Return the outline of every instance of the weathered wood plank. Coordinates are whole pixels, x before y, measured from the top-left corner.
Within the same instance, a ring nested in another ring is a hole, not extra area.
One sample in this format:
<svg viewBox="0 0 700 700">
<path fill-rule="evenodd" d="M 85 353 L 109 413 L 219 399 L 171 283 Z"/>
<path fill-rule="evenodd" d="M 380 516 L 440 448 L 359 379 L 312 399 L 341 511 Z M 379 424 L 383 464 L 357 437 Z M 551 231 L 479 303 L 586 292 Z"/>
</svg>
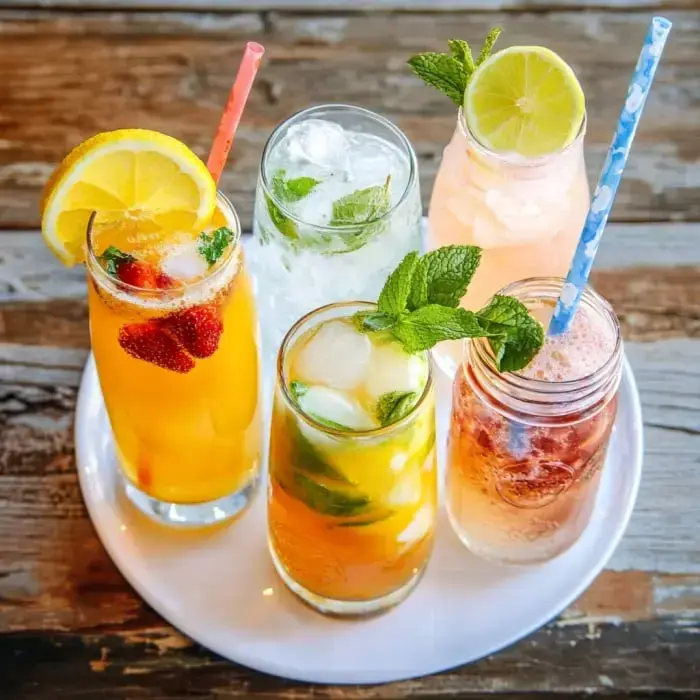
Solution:
<svg viewBox="0 0 700 700">
<path fill-rule="evenodd" d="M 0 659 L 6 659 L 5 679 L 14 698 L 26 700 L 65 697 L 142 698 L 182 698 L 196 696 L 221 698 L 352 699 L 494 697 L 494 693 L 549 693 L 571 696 L 599 692 L 647 693 L 655 689 L 670 695 L 700 690 L 700 667 L 697 654 L 698 623 L 671 620 L 667 622 L 644 622 L 602 626 L 592 633 L 582 626 L 546 627 L 520 643 L 472 665 L 449 671 L 429 678 L 371 687 L 312 686 L 270 677 L 230 663 L 197 646 L 191 646 L 167 627 L 125 634 L 105 634 L 89 636 L 12 634 L 0 636 Z"/>
<path fill-rule="evenodd" d="M 648 20 L 647 13 L 418 13 L 377 13 L 369 22 L 364 14 L 221 13 L 207 14 L 130 12 L 110 13 L 0 11 L 3 51 L 0 60 L 0 83 L 6 86 L 0 108 L 0 227 L 37 227 L 39 190 L 52 168 L 71 146 L 97 131 L 133 125 L 159 129 L 181 138 L 205 156 L 245 40 L 256 39 L 268 46 L 267 60 L 254 90 L 222 186 L 234 199 L 248 227 L 259 156 L 273 125 L 311 103 L 342 101 L 360 104 L 388 115 L 405 130 L 419 154 L 425 203 L 443 148 L 454 126 L 455 112 L 447 99 L 421 84 L 408 70 L 404 60 L 415 51 L 444 48 L 447 38 L 462 36 L 478 40 L 494 22 L 506 26 L 504 44 L 544 43 L 563 54 L 579 73 L 589 104 L 588 163 L 592 180 L 600 166 Z M 617 220 L 700 220 L 700 82 L 693 62 L 700 46 L 700 16 L 695 12 L 671 11 L 675 29 L 651 95 L 614 212 Z"/>
<path fill-rule="evenodd" d="M 626 9 L 677 8 L 682 7 L 697 8 L 697 0 L 483 0 L 243 0 L 4 0 L 7 7 L 32 8 L 87 8 L 110 10 L 127 9 L 192 10 L 210 11 L 217 10 L 255 10 L 260 11 L 273 10 L 296 11 L 349 12 L 367 11 L 378 12 L 395 10 L 426 11 L 430 12 L 467 10 L 472 11 L 547 10 L 595 8 Z"/>
</svg>

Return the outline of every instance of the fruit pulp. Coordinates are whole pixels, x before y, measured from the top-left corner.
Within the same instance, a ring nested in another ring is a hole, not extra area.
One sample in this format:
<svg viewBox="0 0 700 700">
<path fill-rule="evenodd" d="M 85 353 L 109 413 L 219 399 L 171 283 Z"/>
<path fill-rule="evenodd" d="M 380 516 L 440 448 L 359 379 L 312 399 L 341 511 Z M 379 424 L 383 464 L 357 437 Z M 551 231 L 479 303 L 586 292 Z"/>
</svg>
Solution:
<svg viewBox="0 0 700 700">
<path fill-rule="evenodd" d="M 324 378 L 314 364 L 315 380 L 309 391 L 319 390 L 340 403 L 329 402 L 328 409 L 342 405 L 339 413 L 321 415 L 323 402 L 318 400 L 310 417 L 278 383 L 275 396 L 270 439 L 269 535 L 274 557 L 289 578 L 308 592 L 327 601 L 348 602 L 379 601 L 419 578 L 432 550 L 437 500 L 434 402 L 432 387 L 422 396 L 428 376 L 427 358 L 408 357 L 401 349 L 375 345 L 363 335 L 357 334 L 371 345 L 363 370 L 358 372 L 342 357 L 331 357 L 332 365 L 345 364 L 342 381 L 331 367 Z M 386 370 L 378 380 L 375 363 L 392 359 L 398 363 L 414 362 L 413 370 L 394 374 L 394 390 L 416 389 L 416 404 L 411 413 L 393 427 L 380 428 L 367 407 L 388 387 L 381 384 L 388 374 Z M 309 382 L 300 357 L 308 340 L 320 332 L 317 325 L 297 339 L 285 357 L 283 382 L 289 387 L 295 382 Z M 341 419 L 361 427 L 356 430 L 344 428 L 324 430 L 325 423 L 337 426 Z M 308 409 L 311 404 L 302 398 L 299 403 Z M 417 359 L 426 370 L 422 377 Z"/>
<path fill-rule="evenodd" d="M 126 280 L 112 280 L 96 262 L 88 260 L 90 329 L 93 352 L 123 474 L 138 489 L 157 500 L 177 504 L 207 503 L 238 491 L 256 477 L 260 459 L 261 423 L 258 370 L 257 322 L 252 291 L 238 240 L 211 271 L 190 255 L 188 272 L 176 255 L 164 264 L 163 251 L 172 251 L 159 236 L 145 246 L 149 234 L 106 230 L 100 235 L 99 249 L 118 243 L 121 250 L 137 258 L 139 269 L 132 263 L 119 268 Z M 228 206 L 221 198 L 211 228 L 225 225 L 238 229 Z M 154 270 L 167 281 L 163 289 L 157 281 L 143 271 Z M 183 234 L 179 241 L 191 253 L 196 251 Z M 148 286 L 145 290 L 132 285 L 136 280 Z M 163 267 L 174 274 L 163 274 Z"/>
<path fill-rule="evenodd" d="M 453 137 L 445 149 L 431 198 L 428 222 L 428 248 L 433 249 L 452 244 L 476 245 L 482 248 L 481 262 L 462 301 L 462 306 L 471 310 L 481 309 L 496 292 L 512 282 L 533 277 L 566 276 L 588 209 L 590 198 L 583 153 L 583 128 L 577 139 L 564 150 L 541 159 L 503 157 L 485 150 L 471 135 L 460 112 Z M 461 342 L 447 341 L 438 345 L 433 352 L 438 364 L 453 377 L 461 358 Z"/>
</svg>

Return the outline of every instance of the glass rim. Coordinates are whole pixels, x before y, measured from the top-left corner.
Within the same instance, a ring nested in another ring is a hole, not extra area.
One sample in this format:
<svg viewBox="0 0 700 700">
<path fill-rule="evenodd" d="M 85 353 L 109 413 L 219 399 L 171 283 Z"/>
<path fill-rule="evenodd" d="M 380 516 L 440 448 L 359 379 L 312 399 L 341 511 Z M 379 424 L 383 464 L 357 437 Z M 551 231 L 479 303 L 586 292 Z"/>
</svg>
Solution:
<svg viewBox="0 0 700 700">
<path fill-rule="evenodd" d="M 526 395 L 526 399 L 535 401 L 544 397 L 555 398 L 559 396 L 563 397 L 589 389 L 593 392 L 597 391 L 609 381 L 610 376 L 621 364 L 623 342 L 618 318 L 609 302 L 587 284 L 581 298 L 581 302 L 586 304 L 610 324 L 615 334 L 615 344 L 610 354 L 601 366 L 589 374 L 577 379 L 554 382 L 525 376 L 517 372 L 499 372 L 496 367 L 494 357 L 486 338 L 473 339 L 469 344 L 474 350 L 480 363 L 488 369 L 491 381 L 495 376 L 502 383 L 504 390 L 513 391 Z M 565 278 L 553 277 L 532 277 L 510 283 L 496 294 L 512 296 L 524 303 L 529 298 L 536 299 L 557 298 Z M 528 297 L 521 293 L 529 288 L 540 292 Z M 467 353 L 463 352 L 461 362 L 463 373 L 466 369 Z"/>
<path fill-rule="evenodd" d="M 459 107 L 457 121 L 462 134 L 481 155 L 498 161 L 503 164 L 513 167 L 530 168 L 542 167 L 550 164 L 561 156 L 573 151 L 584 139 L 587 128 L 587 111 L 585 111 L 577 134 L 573 140 L 564 147 L 550 153 L 534 157 L 523 156 L 516 153 L 495 151 L 489 148 L 479 140 L 469 127 L 463 107 Z"/>
<path fill-rule="evenodd" d="M 276 367 L 277 381 L 286 402 L 293 412 L 303 420 L 311 427 L 333 437 L 344 438 L 370 438 L 379 437 L 390 433 L 405 425 L 413 419 L 418 409 L 422 407 L 431 392 L 433 384 L 433 373 L 432 360 L 430 352 L 424 351 L 428 366 L 428 376 L 422 393 L 414 405 L 408 413 L 397 421 L 388 425 L 364 430 L 337 429 L 319 422 L 306 413 L 293 398 L 287 380 L 284 363 L 287 352 L 293 344 L 294 337 L 301 327 L 317 315 L 331 310 L 355 308 L 359 311 L 363 308 L 370 309 L 376 309 L 376 303 L 363 301 L 349 301 L 345 302 L 335 302 L 313 309 L 296 321 L 285 334 L 277 354 Z"/>
<path fill-rule="evenodd" d="M 362 107 L 340 103 L 329 103 L 308 107 L 296 112 L 276 126 L 266 141 L 261 157 L 259 167 L 259 181 L 266 197 L 269 197 L 282 213 L 294 222 L 321 232 L 352 232 L 361 230 L 368 225 L 387 220 L 407 200 L 416 181 L 418 169 L 417 157 L 411 143 L 401 129 L 387 118 L 371 110 Z M 351 224 L 336 226 L 331 226 L 311 223 L 301 218 L 289 210 L 275 195 L 268 181 L 265 165 L 271 151 L 283 128 L 303 119 L 320 110 L 344 110 L 356 112 L 379 123 L 397 136 L 405 148 L 409 162 L 409 176 L 405 187 L 399 199 L 381 216 L 371 221 L 360 224 Z"/>
<path fill-rule="evenodd" d="M 114 278 L 105 270 L 99 262 L 98 257 L 92 244 L 93 223 L 97 211 L 92 212 L 86 228 L 86 267 L 94 277 L 99 277 L 109 285 L 115 285 L 121 290 L 152 298 L 167 297 L 176 298 L 202 286 L 227 268 L 241 247 L 241 225 L 237 211 L 228 197 L 221 191 L 217 189 L 216 194 L 216 202 L 223 205 L 225 215 L 232 220 L 235 226 L 233 242 L 228 246 L 228 251 L 223 259 L 208 270 L 206 274 L 199 279 L 172 288 L 160 289 L 147 289 L 130 284 Z"/>
</svg>

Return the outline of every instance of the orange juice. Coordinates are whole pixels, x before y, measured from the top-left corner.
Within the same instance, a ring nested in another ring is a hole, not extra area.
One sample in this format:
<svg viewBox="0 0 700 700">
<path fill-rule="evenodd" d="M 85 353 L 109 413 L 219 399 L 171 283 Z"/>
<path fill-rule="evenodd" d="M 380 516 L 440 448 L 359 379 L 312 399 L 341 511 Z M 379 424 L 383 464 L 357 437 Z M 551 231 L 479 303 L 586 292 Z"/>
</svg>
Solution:
<svg viewBox="0 0 700 700">
<path fill-rule="evenodd" d="M 149 236 L 148 232 L 106 228 L 92 232 L 88 262 L 90 327 L 92 346 L 116 445 L 117 456 L 132 500 L 156 518 L 178 524 L 205 524 L 232 517 L 248 503 L 258 479 L 261 438 L 257 325 L 253 295 L 239 240 L 240 230 L 234 209 L 221 194 L 209 233 L 224 225 L 234 235 L 217 249 L 220 257 L 212 263 L 203 257 L 193 233 Z M 120 255 L 108 271 L 110 252 L 118 248 Z"/>
<path fill-rule="evenodd" d="M 427 354 L 409 355 L 392 339 L 362 335 L 347 316 L 358 309 L 357 303 L 330 305 L 309 314 L 290 331 L 281 350 L 270 439 L 269 534 L 273 561 L 286 584 L 302 599 L 320 611 L 338 615 L 359 615 L 379 612 L 403 600 L 419 581 L 432 549 L 437 498 L 434 399 Z M 381 412 L 387 398 L 411 402 L 394 422 Z"/>
</svg>

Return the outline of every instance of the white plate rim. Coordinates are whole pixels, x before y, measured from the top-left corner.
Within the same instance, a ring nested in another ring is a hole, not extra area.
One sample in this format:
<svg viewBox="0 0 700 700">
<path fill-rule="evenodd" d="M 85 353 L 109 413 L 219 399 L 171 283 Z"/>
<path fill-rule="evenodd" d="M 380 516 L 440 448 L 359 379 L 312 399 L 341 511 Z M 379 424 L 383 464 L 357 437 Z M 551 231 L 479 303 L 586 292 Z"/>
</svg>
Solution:
<svg viewBox="0 0 700 700">
<path fill-rule="evenodd" d="M 606 548 L 601 551 L 598 561 L 569 593 L 558 601 L 547 614 L 543 614 L 539 620 L 504 639 L 498 644 L 460 662 L 452 662 L 426 670 L 398 674 L 391 671 L 370 671 L 360 679 L 357 672 L 332 670 L 324 673 L 297 672 L 281 663 L 261 662 L 257 657 L 239 646 L 232 655 L 230 648 L 222 648 L 216 641 L 208 640 L 206 633 L 192 629 L 187 619 L 163 612 L 159 602 L 141 582 L 117 548 L 113 547 L 108 529 L 97 511 L 97 503 L 90 498 L 93 489 L 87 469 L 83 465 L 88 463 L 88 423 L 85 419 L 90 400 L 101 399 L 94 358 L 91 352 L 86 363 L 78 394 L 74 426 L 78 476 L 86 507 L 98 535 L 108 554 L 127 581 L 149 606 L 173 626 L 197 643 L 232 662 L 260 672 L 307 683 L 344 685 L 351 684 L 368 685 L 401 681 L 447 671 L 471 663 L 505 649 L 540 628 L 559 615 L 587 589 L 607 564 L 627 528 L 637 497 L 641 480 L 644 445 L 641 403 L 634 375 L 626 357 L 623 359 L 622 380 L 629 396 L 630 421 L 634 426 L 635 444 L 631 446 L 635 458 L 628 499 Z M 256 498 L 265 497 L 260 492 Z"/>
</svg>

